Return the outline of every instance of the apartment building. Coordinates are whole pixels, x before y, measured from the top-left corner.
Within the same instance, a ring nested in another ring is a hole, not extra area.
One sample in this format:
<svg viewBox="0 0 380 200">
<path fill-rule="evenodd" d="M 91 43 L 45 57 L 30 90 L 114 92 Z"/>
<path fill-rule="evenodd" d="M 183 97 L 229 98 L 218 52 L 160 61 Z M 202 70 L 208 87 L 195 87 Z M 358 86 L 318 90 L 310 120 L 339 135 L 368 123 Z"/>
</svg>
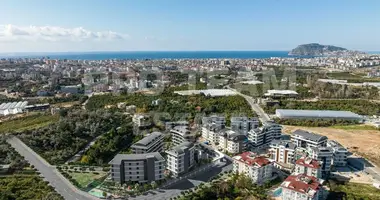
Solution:
<svg viewBox="0 0 380 200">
<path fill-rule="evenodd" d="M 297 130 L 295 131 L 294 131 L 291 137 L 291 139 L 296 146 L 297 144 L 297 147 L 305 148 L 306 149 L 309 147 L 325 147 L 327 144 L 328 137 L 320 135 L 315 133 L 309 132 L 302 130 Z"/>
<path fill-rule="evenodd" d="M 329 140 L 327 143 L 327 147 L 328 147 L 332 148 L 333 152 L 333 162 L 332 164 L 336 167 L 343 167 L 347 165 L 348 150 L 341 145 L 341 144 L 336 141 L 332 140 Z"/>
<path fill-rule="evenodd" d="M 187 126 L 177 126 L 170 130 L 170 133 L 172 137 L 172 142 L 175 146 L 180 144 L 184 142 L 195 142 L 196 135 L 194 134 L 196 133 L 191 133 Z"/>
<path fill-rule="evenodd" d="M 319 161 L 321 166 L 322 178 L 326 178 L 330 175 L 332 163 L 333 163 L 333 149 L 330 147 L 311 147 L 307 149 L 309 157 L 310 157 Z"/>
<path fill-rule="evenodd" d="M 189 126 L 189 122 L 187 121 L 175 121 L 173 122 L 166 122 L 165 125 L 165 129 L 166 131 L 170 131 L 172 129 L 177 126 Z"/>
<path fill-rule="evenodd" d="M 167 155 L 167 169 L 171 172 L 174 177 L 176 177 L 180 175 L 189 171 L 190 168 L 194 166 L 195 162 L 194 158 L 195 152 L 195 148 L 193 143 L 188 142 L 184 142 L 176 146 L 170 150 L 166 151 Z"/>
<path fill-rule="evenodd" d="M 248 136 L 250 143 L 253 148 L 261 148 L 267 146 L 269 146 L 270 142 L 281 137 L 281 133 L 282 127 L 277 124 L 273 123 L 270 123 L 266 124 L 262 127 L 249 131 Z"/>
<path fill-rule="evenodd" d="M 273 163 L 266 158 L 262 156 L 258 156 L 255 154 L 251 152 L 245 152 L 241 154 L 233 157 L 233 171 L 237 173 L 244 174 L 251 178 L 252 182 L 254 183 L 261 184 L 271 179 L 272 177 Z"/>
<path fill-rule="evenodd" d="M 225 128 L 225 124 L 226 122 L 225 117 L 213 116 L 209 117 L 203 117 L 202 120 L 202 136 L 203 138 L 211 143 L 215 144 L 218 143 L 219 138 L 218 136 L 218 132 L 223 129 Z"/>
<path fill-rule="evenodd" d="M 304 157 L 299 159 L 298 159 L 295 166 L 294 173 L 295 175 L 302 174 L 306 174 L 304 175 L 311 176 L 317 178 L 322 178 L 322 174 L 321 167 L 320 163 L 315 159 L 313 159 L 309 157 Z"/>
<path fill-rule="evenodd" d="M 246 150 L 246 146 L 248 141 L 247 136 L 241 133 L 230 130 L 224 129 L 219 132 L 219 139 L 218 146 L 219 150 L 228 152 L 234 154 L 241 153 L 245 151 Z"/>
<path fill-rule="evenodd" d="M 134 114 L 132 120 L 135 126 L 140 127 L 138 128 L 148 127 L 152 125 L 152 120 L 150 115 L 146 114 L 141 114 L 142 113 L 138 114 Z"/>
<path fill-rule="evenodd" d="M 145 182 L 158 181 L 164 179 L 165 163 L 165 159 L 157 151 L 152 153 L 140 154 L 119 154 L 114 157 L 109 163 L 111 166 L 111 179 L 116 182 L 122 184 L 130 181 L 143 183 Z"/>
<path fill-rule="evenodd" d="M 164 139 L 164 135 L 160 132 L 152 132 L 152 133 L 135 143 L 131 146 L 131 151 L 132 149 L 133 154 L 140 154 L 154 152 L 158 152 L 162 151 L 163 147 Z"/>
<path fill-rule="evenodd" d="M 289 140 L 273 140 L 269 145 L 269 149 L 268 151 L 272 160 L 275 161 L 275 166 L 281 169 L 285 168 L 286 169 L 290 170 L 295 161 L 296 149 L 296 145 L 294 144 Z"/>
<path fill-rule="evenodd" d="M 259 122 L 258 118 L 239 117 L 231 117 L 231 129 L 234 131 L 239 132 L 245 135 L 248 135 L 248 132 L 259 127 Z"/>
<path fill-rule="evenodd" d="M 299 175 L 294 175 L 288 176 L 285 180 L 281 185 L 282 190 L 281 199 L 284 200 L 323 200 L 324 198 L 324 193 L 322 185 L 323 181 L 323 180 L 316 178 L 312 176 L 308 176 L 304 174 L 297 174 Z"/>
</svg>

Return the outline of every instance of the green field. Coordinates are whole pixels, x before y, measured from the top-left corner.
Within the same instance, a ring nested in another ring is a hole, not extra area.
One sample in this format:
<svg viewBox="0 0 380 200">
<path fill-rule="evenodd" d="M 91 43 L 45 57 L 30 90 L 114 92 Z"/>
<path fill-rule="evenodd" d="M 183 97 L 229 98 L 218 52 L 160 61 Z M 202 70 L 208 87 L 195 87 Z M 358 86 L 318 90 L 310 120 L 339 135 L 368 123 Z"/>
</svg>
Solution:
<svg viewBox="0 0 380 200">
<path fill-rule="evenodd" d="M 355 200 L 380 200 L 380 190 L 376 188 L 371 185 L 361 184 L 351 183 L 347 183 L 349 184 L 340 185 L 336 185 L 332 187 L 329 195 L 327 199 L 336 199 Z M 344 197 L 342 198 L 339 197 Z"/>
<path fill-rule="evenodd" d="M 74 180 L 76 180 L 81 188 L 86 188 L 88 184 L 89 184 L 95 180 L 98 179 L 102 178 L 106 173 L 102 173 L 100 172 L 99 174 L 91 173 L 85 173 L 73 172 L 69 172 L 69 173 Z"/>
<path fill-rule="evenodd" d="M 57 115 L 51 115 L 35 114 L 37 115 L 32 115 L 17 119 L 3 122 L 0 123 L 0 133 L 11 132 L 9 131 L 18 132 L 22 132 L 20 131 L 35 129 L 43 127 L 55 122 L 59 120 L 59 116 Z"/>
</svg>

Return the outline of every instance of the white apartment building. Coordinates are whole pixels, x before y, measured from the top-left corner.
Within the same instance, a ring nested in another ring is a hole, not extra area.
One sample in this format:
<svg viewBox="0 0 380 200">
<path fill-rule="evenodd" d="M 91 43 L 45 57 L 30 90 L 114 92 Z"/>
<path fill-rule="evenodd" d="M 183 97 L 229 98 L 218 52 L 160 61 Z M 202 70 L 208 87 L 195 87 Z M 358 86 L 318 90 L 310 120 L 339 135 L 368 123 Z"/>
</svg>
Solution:
<svg viewBox="0 0 380 200">
<path fill-rule="evenodd" d="M 323 180 L 315 178 L 315 177 L 304 175 L 306 174 L 300 174 L 296 175 L 291 175 L 287 177 L 285 181 L 281 184 L 282 192 L 281 196 L 282 200 L 323 200 L 324 198 L 324 193 L 322 185 L 323 181 Z"/>
<path fill-rule="evenodd" d="M 327 142 L 327 146 L 332 148 L 333 152 L 333 165 L 336 167 L 343 167 L 347 165 L 348 150 L 341 145 L 341 144 L 336 141 L 332 140 L 330 140 Z"/>
<path fill-rule="evenodd" d="M 139 114 L 134 114 L 132 120 L 135 126 L 140 127 L 138 128 L 143 127 L 147 127 L 152 125 L 152 120 L 150 116 L 146 114 L 141 114 L 141 113 Z"/>
<path fill-rule="evenodd" d="M 239 117 L 231 117 L 231 129 L 234 131 L 241 133 L 245 135 L 248 135 L 248 132 L 259 127 L 259 122 L 258 118 Z"/>
<path fill-rule="evenodd" d="M 242 153 L 244 150 L 245 152 L 247 142 L 248 140 L 246 135 L 238 133 L 234 131 L 224 129 L 219 132 L 219 138 L 218 147 L 220 151 L 225 151 L 233 154 Z"/>
<path fill-rule="evenodd" d="M 271 179 L 272 177 L 273 163 L 271 162 L 266 158 L 262 156 L 255 156 L 257 155 L 251 152 L 245 152 L 241 154 L 233 157 L 233 171 L 240 174 L 244 174 L 251 178 L 252 182 L 254 183 L 261 184 Z"/>
<path fill-rule="evenodd" d="M 167 170 L 169 170 L 175 178 L 176 177 L 180 175 L 180 174 L 188 172 L 190 168 L 194 166 L 195 162 L 194 160 L 195 150 L 194 144 L 189 142 L 185 142 L 181 144 L 168 151 L 166 151 L 167 155 Z"/>
<path fill-rule="evenodd" d="M 295 130 L 291 136 L 291 139 L 296 146 L 297 144 L 297 147 L 305 148 L 306 149 L 309 147 L 325 147 L 327 143 L 328 138 L 325 136 L 324 136 L 310 132 L 309 132 L 302 130 Z"/>
<path fill-rule="evenodd" d="M 142 154 L 119 154 L 114 157 L 109 163 L 111 166 L 111 176 L 112 180 L 121 184 L 131 181 L 136 182 L 144 183 L 145 182 L 158 181 L 164 179 L 165 164 L 165 159 L 157 151 L 152 153 Z"/>
<path fill-rule="evenodd" d="M 172 142 L 174 145 L 175 146 L 187 141 L 188 142 L 195 142 L 196 135 L 191 133 L 187 126 L 175 126 L 174 128 L 170 130 L 170 133 L 172 137 Z"/>
<path fill-rule="evenodd" d="M 226 124 L 225 117 L 213 116 L 209 117 L 203 117 L 202 122 L 202 136 L 203 138 L 211 143 L 215 144 L 218 143 L 219 139 L 219 137 L 218 132 L 223 129 L 225 128 L 225 122 Z"/>
<path fill-rule="evenodd" d="M 317 160 L 321 163 L 321 167 L 322 177 L 325 178 L 329 176 L 331 171 L 331 167 L 333 162 L 333 151 L 331 147 L 311 147 L 307 149 L 309 157 L 310 157 Z"/>
<path fill-rule="evenodd" d="M 164 135 L 160 132 L 152 132 L 152 133 L 135 143 L 131 146 L 131 149 L 134 154 L 140 154 L 154 152 L 158 152 L 162 151 L 163 147 L 164 139 Z"/>
<path fill-rule="evenodd" d="M 269 146 L 270 142 L 276 139 L 280 139 L 282 127 L 280 125 L 273 123 L 269 123 L 267 124 L 266 124 L 262 127 L 249 131 L 248 136 L 248 138 L 252 147 L 257 148 L 261 148 L 267 146 Z"/>
<path fill-rule="evenodd" d="M 305 158 L 301 158 L 296 161 L 294 172 L 295 175 L 302 174 L 306 174 L 304 175 L 311 176 L 317 178 L 322 178 L 322 174 L 321 167 L 320 163 L 315 159 L 309 158 L 311 157 L 307 157 Z"/>
<path fill-rule="evenodd" d="M 270 159 L 271 159 L 275 162 L 275 166 L 281 169 L 286 169 L 290 170 L 292 167 L 295 161 L 296 149 L 296 145 L 294 145 L 291 141 L 287 140 L 274 140 L 270 143 L 268 151 L 270 155 Z"/>
</svg>

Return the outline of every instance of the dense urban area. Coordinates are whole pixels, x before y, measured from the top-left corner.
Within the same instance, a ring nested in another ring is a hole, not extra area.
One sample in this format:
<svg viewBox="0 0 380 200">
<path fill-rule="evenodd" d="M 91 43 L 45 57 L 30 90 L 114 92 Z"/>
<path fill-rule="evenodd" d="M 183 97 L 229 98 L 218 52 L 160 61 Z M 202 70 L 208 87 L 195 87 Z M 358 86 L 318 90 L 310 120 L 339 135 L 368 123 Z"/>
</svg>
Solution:
<svg viewBox="0 0 380 200">
<path fill-rule="evenodd" d="M 337 199 L 348 200 L 368 199 L 373 200 L 380 199 L 380 56 L 356 52 L 347 56 L 299 57 L 255 59 L 144 59 L 77 60 L 41 58 L 6 58 L 0 60 L 0 199 L 71 199 L 83 200 L 92 199 L 145 199 L 196 200 L 211 199 L 256 200 L 260 199 L 307 200 Z"/>
</svg>

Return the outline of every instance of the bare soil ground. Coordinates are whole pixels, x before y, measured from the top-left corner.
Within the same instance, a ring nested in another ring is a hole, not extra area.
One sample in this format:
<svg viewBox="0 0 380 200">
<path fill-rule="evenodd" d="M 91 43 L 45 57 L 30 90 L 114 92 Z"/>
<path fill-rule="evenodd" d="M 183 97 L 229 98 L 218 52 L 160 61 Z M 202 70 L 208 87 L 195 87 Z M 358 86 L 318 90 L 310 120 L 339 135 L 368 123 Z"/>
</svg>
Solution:
<svg viewBox="0 0 380 200">
<path fill-rule="evenodd" d="M 314 127 L 309 127 L 287 126 L 283 125 L 283 132 L 289 134 L 298 129 L 300 129 L 316 133 L 322 135 L 327 136 L 329 139 L 338 141 L 340 143 L 345 147 L 351 152 L 362 156 L 368 159 L 378 166 L 380 166 L 380 131 L 376 130 L 349 130 L 332 128 Z"/>
</svg>

